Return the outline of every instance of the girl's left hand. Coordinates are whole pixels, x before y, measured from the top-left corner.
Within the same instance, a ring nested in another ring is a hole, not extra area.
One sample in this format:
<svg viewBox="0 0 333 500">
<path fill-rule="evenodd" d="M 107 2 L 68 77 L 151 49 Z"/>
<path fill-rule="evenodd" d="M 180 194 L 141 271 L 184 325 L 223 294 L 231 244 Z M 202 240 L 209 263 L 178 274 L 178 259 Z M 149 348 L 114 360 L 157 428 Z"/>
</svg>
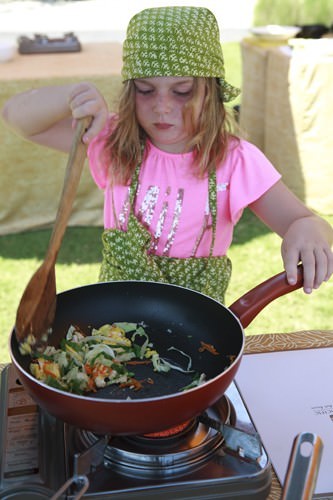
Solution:
<svg viewBox="0 0 333 500">
<path fill-rule="evenodd" d="M 327 223 L 322 219 L 314 215 L 301 218 L 294 221 L 287 230 L 283 238 L 281 250 L 283 260 L 288 282 L 292 285 L 296 283 L 297 270 L 296 272 L 297 264 L 301 261 L 303 265 L 304 273 L 304 281 L 303 288 L 305 293 L 311 293 L 313 289 L 317 289 L 323 282 L 328 280 L 333 273 L 333 254 L 328 242 L 327 233 Z"/>
<path fill-rule="evenodd" d="M 280 180 L 250 206 L 253 211 L 265 224 L 283 238 L 281 251 L 288 282 L 293 286 L 297 280 L 297 266 L 300 261 L 303 265 L 304 275 L 303 289 L 305 293 L 310 293 L 330 278 L 333 272 L 333 254 L 331 249 L 333 242 L 333 229 L 326 220 L 316 215 L 301 202 Z"/>
</svg>

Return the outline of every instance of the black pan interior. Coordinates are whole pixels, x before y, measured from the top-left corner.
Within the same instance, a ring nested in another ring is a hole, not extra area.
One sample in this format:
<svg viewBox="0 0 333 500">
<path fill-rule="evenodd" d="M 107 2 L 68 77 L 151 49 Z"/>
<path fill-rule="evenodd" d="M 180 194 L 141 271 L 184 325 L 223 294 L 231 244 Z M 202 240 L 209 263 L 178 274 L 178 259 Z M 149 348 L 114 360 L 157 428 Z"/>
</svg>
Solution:
<svg viewBox="0 0 333 500">
<path fill-rule="evenodd" d="M 106 323 L 121 321 L 143 323 L 146 331 L 159 354 L 181 366 L 186 366 L 185 358 L 176 351 L 167 350 L 173 346 L 191 356 L 193 369 L 199 374 L 205 373 L 208 380 L 220 374 L 230 363 L 229 355 L 238 356 L 243 346 L 243 334 L 239 322 L 227 308 L 216 301 L 202 294 L 177 286 L 151 282 L 121 281 L 94 284 L 66 291 L 58 295 L 56 316 L 49 342 L 57 347 L 71 324 L 77 325 L 88 334 L 92 327 L 98 328 Z M 116 399 L 156 397 L 177 392 L 192 381 L 193 375 L 172 370 L 166 374 L 154 373 L 151 366 L 140 365 L 131 367 L 135 378 L 143 382 L 143 388 L 139 391 L 121 389 L 117 386 L 110 386 L 97 392 L 96 397 L 101 398 Z M 29 372 L 30 356 L 21 356 L 18 350 L 15 335 L 12 335 L 12 353 L 24 370 Z M 212 344 L 220 354 L 215 356 L 207 351 L 199 352 L 200 341 Z M 153 378 L 153 384 L 146 381 Z"/>
</svg>

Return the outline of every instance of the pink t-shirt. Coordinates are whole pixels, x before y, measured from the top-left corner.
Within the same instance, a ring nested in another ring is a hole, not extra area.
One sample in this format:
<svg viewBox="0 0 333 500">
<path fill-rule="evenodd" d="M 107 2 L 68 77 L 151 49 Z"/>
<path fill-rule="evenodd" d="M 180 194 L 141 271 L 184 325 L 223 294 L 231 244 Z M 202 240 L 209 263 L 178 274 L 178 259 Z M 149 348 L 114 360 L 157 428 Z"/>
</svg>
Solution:
<svg viewBox="0 0 333 500">
<path fill-rule="evenodd" d="M 134 212 L 137 217 L 152 235 L 151 252 L 157 255 L 180 258 L 209 256 L 212 233 L 212 222 L 208 212 L 208 178 L 199 179 L 193 174 L 192 153 L 174 154 L 162 151 L 149 142 L 149 153 L 141 166 Z M 213 256 L 221 256 L 226 254 L 232 240 L 234 226 L 241 216 L 244 208 L 256 200 L 282 177 L 263 154 L 253 145 L 243 140 L 230 145 L 226 160 L 217 169 L 217 224 L 216 239 L 213 252 Z M 118 228 L 126 230 L 129 211 L 129 186 L 116 185 L 111 189 L 106 166 L 100 161 L 104 138 L 107 132 L 105 128 L 89 145 L 88 152 L 91 173 L 97 186 L 105 192 L 104 215 L 104 228 Z"/>
</svg>

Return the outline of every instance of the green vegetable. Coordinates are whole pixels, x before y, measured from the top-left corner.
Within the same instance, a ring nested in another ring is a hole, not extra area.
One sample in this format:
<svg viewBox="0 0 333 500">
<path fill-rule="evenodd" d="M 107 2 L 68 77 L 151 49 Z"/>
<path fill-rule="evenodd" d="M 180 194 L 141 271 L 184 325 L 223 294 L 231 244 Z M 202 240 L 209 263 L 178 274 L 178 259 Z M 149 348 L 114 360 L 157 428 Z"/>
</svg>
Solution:
<svg viewBox="0 0 333 500">
<path fill-rule="evenodd" d="M 153 371 L 166 373 L 173 369 L 186 373 L 193 373 L 191 357 L 182 351 L 174 347 L 169 347 L 170 351 L 176 351 L 186 359 L 186 366 L 183 368 L 161 357 L 152 344 L 142 324 L 119 322 L 111 324 L 106 324 L 97 329 L 93 329 L 90 335 L 85 336 L 76 326 L 70 326 L 65 339 L 61 340 L 59 349 L 49 345 L 42 354 L 36 353 L 30 366 L 30 370 L 33 375 L 47 385 L 76 394 L 83 394 L 113 384 L 127 384 L 134 375 L 125 364 L 130 361 L 151 360 Z M 194 381 L 189 387 L 193 387 Z"/>
</svg>

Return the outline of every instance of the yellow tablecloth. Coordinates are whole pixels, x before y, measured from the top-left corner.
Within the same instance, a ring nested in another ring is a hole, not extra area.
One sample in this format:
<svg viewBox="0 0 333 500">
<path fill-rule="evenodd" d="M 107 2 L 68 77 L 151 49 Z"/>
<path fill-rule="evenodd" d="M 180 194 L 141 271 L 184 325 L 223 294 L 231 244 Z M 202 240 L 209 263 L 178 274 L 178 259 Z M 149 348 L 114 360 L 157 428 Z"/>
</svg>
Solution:
<svg viewBox="0 0 333 500">
<path fill-rule="evenodd" d="M 0 235 L 51 225 L 54 221 L 63 182 L 67 156 L 63 154 L 29 143 L 14 135 L 0 119 L 1 144 L 0 149 Z M 118 43 L 93 43 L 83 45 L 80 53 L 24 55 L 17 54 L 14 60 L 0 65 L 0 109 L 9 97 L 18 92 L 42 86 L 86 80 L 92 81 L 101 91 L 109 103 L 112 110 L 115 106 L 121 85 L 120 71 L 122 46 Z M 84 170 L 70 220 L 70 225 L 103 225 L 103 195 L 93 183 L 87 165 Z"/>
<path fill-rule="evenodd" d="M 333 175 L 333 143 L 331 136 L 333 109 L 332 89 L 333 73 L 333 55 L 328 55 L 320 50 L 315 50 L 311 39 L 311 50 L 307 49 L 306 41 L 298 47 L 278 46 L 257 44 L 244 39 L 241 44 L 243 69 L 243 82 L 240 123 L 246 137 L 263 151 L 281 173 L 284 181 L 309 207 L 323 214 L 333 214 L 333 199 L 331 186 Z"/>
</svg>

